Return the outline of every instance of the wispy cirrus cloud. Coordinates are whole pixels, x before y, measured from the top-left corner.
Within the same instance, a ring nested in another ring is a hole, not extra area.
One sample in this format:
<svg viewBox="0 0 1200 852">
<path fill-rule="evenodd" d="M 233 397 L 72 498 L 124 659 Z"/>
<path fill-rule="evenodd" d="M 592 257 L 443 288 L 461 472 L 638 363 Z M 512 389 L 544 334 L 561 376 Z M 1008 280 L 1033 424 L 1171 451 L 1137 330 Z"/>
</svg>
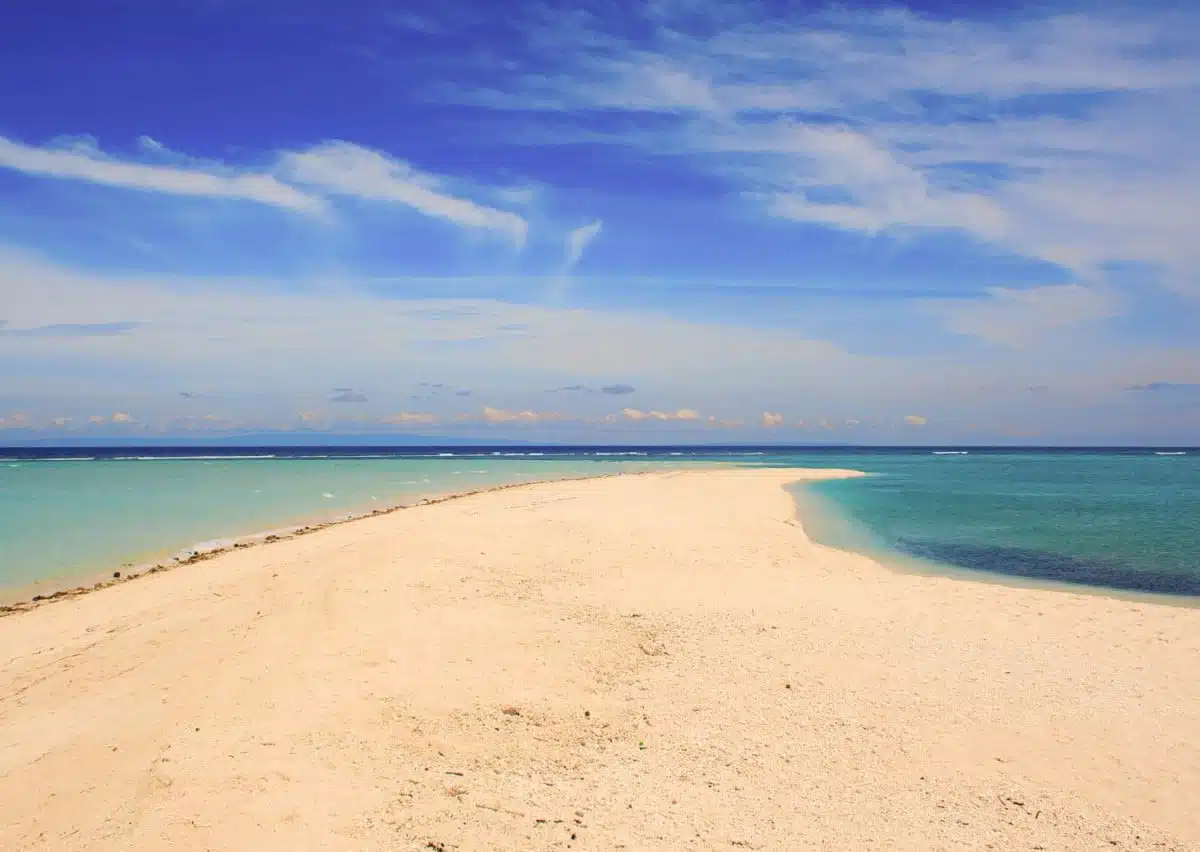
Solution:
<svg viewBox="0 0 1200 852">
<path fill-rule="evenodd" d="M 421 214 L 461 227 L 496 232 L 522 247 L 528 234 L 528 223 L 521 215 L 474 201 L 446 189 L 447 179 L 418 170 L 409 164 L 372 149 L 333 139 L 304 150 L 275 153 L 268 169 L 254 169 L 196 160 L 168 151 L 160 142 L 144 137 L 138 140 L 143 159 L 121 159 L 106 154 L 91 142 L 76 140 L 64 145 L 32 146 L 0 136 L 0 167 L 37 177 L 76 180 L 95 184 L 170 195 L 248 201 L 327 219 L 333 210 L 328 195 L 403 205 Z M 143 161 L 168 155 L 179 162 L 166 164 Z"/>
<path fill-rule="evenodd" d="M 1188 383 L 1157 381 L 1129 386 L 1127 390 L 1136 392 L 1173 394 L 1178 393 L 1192 393 L 1200 391 L 1200 383 Z"/>
<path fill-rule="evenodd" d="M 1120 389 L 1150 382 L 1192 383 L 1200 376 L 1200 350 L 1188 346 L 1085 347 L 1078 358 L 1049 360 L 1021 347 L 983 350 L 965 363 L 952 355 L 880 357 L 856 354 L 789 329 L 741 328 L 617 310 L 565 310 L 480 299 L 424 299 L 403 301 L 379 296 L 369 281 L 297 293 L 285 291 L 276 280 L 121 277 L 78 272 L 21 254 L 0 252 L 0 299 L 18 329 L 63 324 L 106 324 L 136 315 L 146 323 L 136 333 L 52 338 L 0 335 L 0 358 L 7 364 L 37 364 L 37 369 L 6 372 L 0 414 L 27 413 L 40 428 L 50 416 L 72 416 L 76 426 L 99 411 L 137 412 L 141 427 L 159 431 L 165 418 L 208 414 L 262 428 L 357 428 L 353 417 L 377 419 L 393 411 L 433 412 L 451 429 L 467 403 L 448 389 L 469 386 L 492 408 L 491 424 L 551 423 L 555 413 L 564 417 L 563 428 L 577 437 L 592 426 L 604 430 L 698 426 L 732 428 L 738 419 L 756 429 L 762 412 L 784 399 L 803 404 L 803 417 L 879 419 L 881 441 L 897 427 L 900 413 L 916 410 L 944 430 L 948 411 L 1003 405 L 1014 411 L 1046 408 L 1027 387 L 1050 383 L 1057 399 L 1112 396 L 1117 404 L 1134 396 Z M 646 402 L 608 420 L 602 400 L 621 401 L 624 395 L 563 393 L 547 413 L 538 402 L 540 388 L 582 386 L 597 389 L 616 375 L 628 380 Z M 417 406 L 406 395 L 434 375 L 445 388 L 436 400 Z M 332 405 L 330 395 L 369 388 L 370 404 Z M 1172 421 L 1146 432 L 1173 441 L 1183 427 Z M 531 333 L 517 337 L 495 332 L 509 323 L 527 326 Z M 485 422 L 477 406 L 467 424 Z M 1157 416 L 1147 404 L 1138 417 Z"/>
<path fill-rule="evenodd" d="M 1110 293 L 1076 284 L 1044 286 L 1026 289 L 990 288 L 984 298 L 934 301 L 927 303 L 927 308 L 944 319 L 949 329 L 956 333 L 973 336 L 992 344 L 1015 346 L 1029 344 L 1049 335 L 1061 333 L 1072 328 L 1108 319 L 1120 314 L 1120 304 Z"/>
<path fill-rule="evenodd" d="M 198 164 L 193 167 L 170 166 L 121 160 L 107 155 L 93 145 L 82 144 L 77 140 L 72 145 L 36 147 L 0 136 L 0 167 L 39 177 L 85 181 L 97 184 L 163 194 L 256 202 L 297 213 L 321 216 L 328 214 L 327 204 L 318 197 L 305 193 L 267 173 L 232 169 L 211 164 Z"/>
<path fill-rule="evenodd" d="M 774 217 L 871 235 L 933 230 L 955 232 L 1014 253 L 1060 265 L 1086 283 L 1103 279 L 1107 263 L 1133 261 L 1155 266 L 1162 284 L 1200 294 L 1200 247 L 1187 224 L 1200 218 L 1200 154 L 1193 142 L 1200 129 L 1200 116 L 1186 106 L 1200 97 L 1200 30 L 1195 13 L 1153 9 L 1133 17 L 1115 8 L 1083 15 L 1025 12 L 953 19 L 914 12 L 900 6 L 857 10 L 834 6 L 782 14 L 776 6 L 704 7 L 658 2 L 646 8 L 637 39 L 588 15 L 536 18 L 522 76 L 501 88 L 460 84 L 442 89 L 439 96 L 497 110 L 554 113 L 555 122 L 521 130 L 518 140 L 534 144 L 583 141 L 672 158 L 725 181 L 732 189 Z M 595 121 L 596 110 L 624 120 Z"/>
<path fill-rule="evenodd" d="M 443 179 L 418 171 L 410 165 L 380 152 L 345 141 L 329 141 L 303 151 L 285 153 L 281 159 L 281 170 L 292 180 L 337 195 L 349 196 L 372 201 L 401 204 L 427 216 L 444 220 L 462 227 L 492 231 L 503 235 L 519 246 L 525 245 L 529 225 L 522 216 L 451 194 L 442 188 Z"/>
<path fill-rule="evenodd" d="M 586 249 L 601 233 L 603 226 L 602 221 L 598 220 L 587 225 L 579 227 L 569 232 L 566 241 L 566 248 L 565 269 L 569 271 L 575 267 L 582 257 Z"/>
<path fill-rule="evenodd" d="M 15 337 L 44 337 L 48 338 L 63 337 L 102 337 L 128 334 L 144 324 L 138 322 L 127 321 L 96 323 L 58 323 L 25 328 L 8 328 L 6 321 L 0 321 L 0 335 Z"/>
<path fill-rule="evenodd" d="M 578 384 L 568 385 L 550 389 L 546 392 L 553 393 L 578 393 L 593 394 L 597 392 L 611 396 L 618 396 L 636 393 L 636 388 L 631 385 L 618 383 L 614 384 L 602 385 L 598 390 L 588 385 Z"/>
</svg>

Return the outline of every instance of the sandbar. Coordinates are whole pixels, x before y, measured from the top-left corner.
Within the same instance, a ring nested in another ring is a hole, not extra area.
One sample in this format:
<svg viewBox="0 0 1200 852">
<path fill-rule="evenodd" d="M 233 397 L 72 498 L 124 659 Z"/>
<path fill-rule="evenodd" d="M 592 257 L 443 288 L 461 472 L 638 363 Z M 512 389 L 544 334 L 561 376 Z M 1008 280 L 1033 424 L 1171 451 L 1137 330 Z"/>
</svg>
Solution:
<svg viewBox="0 0 1200 852">
<path fill-rule="evenodd" d="M 0 618 L 0 849 L 912 849 L 1200 849 L 1200 609 L 896 572 L 859 555 L 822 547 L 806 536 L 786 484 L 846 472 L 722 468 L 524 485 L 377 515 L 217 556 Z"/>
</svg>

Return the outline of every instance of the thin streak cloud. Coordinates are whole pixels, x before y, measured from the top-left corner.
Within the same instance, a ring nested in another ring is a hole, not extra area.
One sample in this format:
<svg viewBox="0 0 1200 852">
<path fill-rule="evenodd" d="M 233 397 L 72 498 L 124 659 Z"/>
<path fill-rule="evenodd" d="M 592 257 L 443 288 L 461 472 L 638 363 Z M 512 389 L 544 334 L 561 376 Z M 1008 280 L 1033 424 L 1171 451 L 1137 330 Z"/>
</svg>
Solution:
<svg viewBox="0 0 1200 852">
<path fill-rule="evenodd" d="M 85 181 L 98 184 L 163 194 L 249 201 L 303 214 L 325 216 L 329 210 L 322 199 L 306 194 L 268 174 L 236 171 L 223 172 L 126 162 L 106 156 L 96 148 L 79 146 L 64 148 L 37 148 L 0 136 L 0 166 L 32 176 Z"/>
<path fill-rule="evenodd" d="M 565 270 L 572 270 L 581 259 L 584 253 L 589 246 L 600 234 L 603 228 L 603 222 L 599 220 L 573 230 L 569 232 L 566 242 L 566 249 Z"/>
<path fill-rule="evenodd" d="M 287 153 L 282 158 L 282 170 L 295 181 L 335 194 L 355 197 L 366 200 L 401 204 L 427 216 L 447 221 L 461 227 L 493 231 L 505 236 L 519 247 L 524 246 L 529 224 L 519 215 L 449 194 L 440 188 L 441 182 L 437 177 L 419 172 L 406 163 L 371 149 L 345 141 L 330 141 L 304 151 Z"/>
</svg>

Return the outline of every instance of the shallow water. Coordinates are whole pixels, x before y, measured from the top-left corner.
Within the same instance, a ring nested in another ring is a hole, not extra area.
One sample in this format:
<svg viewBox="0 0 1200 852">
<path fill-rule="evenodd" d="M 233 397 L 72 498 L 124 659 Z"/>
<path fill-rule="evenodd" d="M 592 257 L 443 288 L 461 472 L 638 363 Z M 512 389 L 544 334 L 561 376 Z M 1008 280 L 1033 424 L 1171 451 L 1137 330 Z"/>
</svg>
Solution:
<svg viewBox="0 0 1200 852">
<path fill-rule="evenodd" d="M 160 559 L 198 545 L 201 549 L 238 537 L 291 525 L 325 521 L 439 495 L 523 482 L 640 469 L 651 463 L 646 456 L 562 456 L 490 450 L 468 455 L 444 451 L 425 456 L 282 450 L 252 454 L 190 457 L 143 451 L 136 455 L 72 454 L 64 458 L 38 457 L 28 452 L 0 451 L 0 587 L 20 586 L 43 580 L 78 577 L 128 564 Z"/>
<path fill-rule="evenodd" d="M 1026 580 L 1062 582 L 1120 590 L 1175 595 L 1200 595 L 1200 452 L 1165 456 L 1145 451 L 932 454 L 848 455 L 837 462 L 874 474 L 868 478 L 820 483 L 806 488 L 807 524 L 813 536 L 822 542 L 887 558 L 913 559 Z M 815 457 L 792 456 L 788 463 L 827 464 L 835 460 L 825 454 Z"/>
<path fill-rule="evenodd" d="M 230 539 L 269 529 L 324 520 L 438 495 L 517 482 L 717 462 L 751 466 L 853 468 L 873 474 L 867 478 L 819 483 L 796 491 L 806 528 L 818 541 L 888 559 L 977 571 L 1024 580 L 1065 582 L 1128 591 L 1200 596 L 1200 451 L 1155 450 L 1049 451 L 906 449 L 655 448 L 549 448 L 313 449 L 54 451 L 0 450 L 0 586 L 21 586 L 35 581 L 74 577 L 166 556 L 202 543 Z"/>
</svg>

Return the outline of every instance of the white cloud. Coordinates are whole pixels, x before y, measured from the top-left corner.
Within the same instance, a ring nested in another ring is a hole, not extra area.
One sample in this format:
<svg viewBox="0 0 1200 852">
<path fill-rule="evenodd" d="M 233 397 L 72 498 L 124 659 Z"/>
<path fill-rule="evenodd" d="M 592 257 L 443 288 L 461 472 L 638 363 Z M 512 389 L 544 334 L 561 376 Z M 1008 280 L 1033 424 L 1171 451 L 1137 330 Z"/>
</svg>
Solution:
<svg viewBox="0 0 1200 852">
<path fill-rule="evenodd" d="M 298 290 L 286 281 L 249 279 L 123 278 L 77 273 L 32 257 L 0 250 L 0 304 L 13 327 L 138 322 L 127 335 L 0 336 L 0 359 L 30 367 L 3 377 L 7 413 L 22 411 L 44 424 L 50 416 L 73 416 L 77 425 L 98 411 L 136 412 L 138 423 L 153 429 L 167 418 L 195 414 L 196 401 L 180 397 L 179 388 L 204 389 L 205 410 L 220 417 L 270 428 L 316 428 L 329 423 L 328 391 L 347 382 L 372 389 L 373 419 L 404 409 L 409 393 L 388 395 L 387 389 L 410 388 L 434 375 L 449 386 L 477 388 L 477 394 L 514 401 L 493 411 L 545 420 L 537 406 L 545 388 L 581 384 L 597 387 L 619 375 L 649 400 L 664 392 L 692 403 L 685 409 L 639 407 L 631 418 L 619 413 L 613 421 L 707 421 L 696 410 L 728 412 L 717 419 L 737 420 L 781 398 L 803 399 L 810 410 L 889 423 L 910 406 L 941 422 L 947 408 L 977 410 L 1002 400 L 1012 411 L 1023 405 L 1046 407 L 1026 390 L 1030 385 L 1051 384 L 1056 397 L 1098 395 L 1146 381 L 1200 382 L 1200 348 L 1147 345 L 1114 347 L 1090 338 L 1068 358 L 1047 358 L 1044 349 L 982 349 L 965 361 L 956 356 L 860 356 L 788 329 L 725 326 L 642 312 L 556 309 L 481 299 L 387 299 L 372 295 L 372 281 Z M 570 418 L 601 417 L 606 396 L 581 394 L 559 413 Z M 460 399 L 447 395 L 439 422 L 452 422 Z M 526 329 L 520 336 L 497 330 L 515 323 Z M 1043 310 L 1030 302 L 1024 314 Z"/>
<path fill-rule="evenodd" d="M 530 410 L 510 411 L 485 406 L 482 413 L 484 421 L 491 424 L 504 423 L 522 423 L 555 422 L 569 419 L 564 415 L 558 412 L 542 412 Z"/>
<path fill-rule="evenodd" d="M 133 422 L 133 417 L 127 413 L 121 412 L 117 412 L 110 416 L 102 415 L 91 415 L 86 418 L 88 423 L 94 425 L 102 425 L 110 422 L 115 423 L 129 423 Z"/>
<path fill-rule="evenodd" d="M 768 388 L 794 373 L 793 365 L 821 365 L 800 378 L 811 389 L 841 387 L 848 372 L 899 374 L 903 368 L 893 360 L 853 357 L 835 346 L 785 330 L 766 331 L 690 322 L 664 315 L 620 311 L 568 310 L 479 299 L 384 299 L 370 294 L 369 285 L 297 289 L 282 281 L 245 279 L 137 279 L 80 274 L 28 256 L 0 250 L 0 301 L 13 327 L 136 321 L 139 325 L 126 335 L 56 337 L 0 335 L 0 356 L 51 357 L 104 365 L 105 382 L 116 382 L 128 370 L 158 376 L 175 399 L 180 386 L 311 388 L 326 402 L 329 388 L 342 386 L 349 375 L 362 387 L 394 387 L 399 374 L 415 384 L 434 373 L 461 387 L 552 387 L 581 383 L 599 387 L 619 375 L 641 388 L 643 379 L 682 388 L 709 388 L 726 381 Z M 317 398 L 292 410 L 319 409 Z M 520 335 L 503 330 L 518 325 L 524 330 Z M 863 375 L 864 388 L 877 384 Z"/>
<path fill-rule="evenodd" d="M 437 415 L 432 413 L 416 412 L 400 412 L 383 418 L 380 422 L 387 425 L 428 425 L 436 423 L 438 420 Z"/>
<path fill-rule="evenodd" d="M 621 415 L 627 419 L 637 421 L 647 420 L 670 421 L 695 421 L 700 419 L 700 415 L 695 409 L 681 409 L 671 412 L 667 412 L 656 410 L 644 411 L 628 407 L 621 410 Z"/>
<path fill-rule="evenodd" d="M 613 68 L 629 80 L 636 80 L 636 85 L 621 89 L 624 99 L 620 102 L 610 102 L 609 106 L 619 106 L 624 108 L 708 111 L 718 108 L 718 104 L 710 80 L 703 74 L 680 66 L 663 57 L 636 57 L 623 68 Z"/>
<path fill-rule="evenodd" d="M 506 77 L 504 91 L 448 91 L 449 96 L 495 108 L 554 111 L 555 123 L 539 132 L 554 140 L 626 146 L 688 161 L 696 169 L 717 174 L 772 215 L 871 234 L 914 228 L 954 230 L 1019 254 L 1064 266 L 1086 281 L 1099 280 L 1109 262 L 1136 261 L 1159 266 L 1165 283 L 1185 293 L 1200 294 L 1200 246 L 1191 223 L 1200 219 L 1200 114 L 1192 106 L 1200 97 L 1200 28 L 1194 14 L 1157 8 L 1135 17 L 1115 9 L 1079 15 L 1021 14 L 953 19 L 923 16 L 900 8 L 861 11 L 834 6 L 780 17 L 759 4 L 704 9 L 690 4 L 652 4 L 644 37 L 636 41 L 571 20 L 537 39 L 554 74 L 535 66 L 516 84 Z M 595 107 L 614 112 L 659 114 L 654 122 L 613 122 L 601 129 L 588 116 Z M 532 145 L 544 141 L 526 123 L 522 139 Z M 582 119 L 574 129 L 567 122 L 576 110 Z"/>
<path fill-rule="evenodd" d="M 124 161 L 108 156 L 90 143 L 77 141 L 68 146 L 35 148 L 0 136 L 0 166 L 36 176 L 75 180 L 165 194 L 251 201 L 291 211 L 325 217 L 331 211 L 326 199 L 298 188 L 280 177 L 327 194 L 401 204 L 430 217 L 442 219 L 461 227 L 496 232 L 522 247 L 527 239 L 528 223 L 521 215 L 463 198 L 444 189 L 445 180 L 418 170 L 383 153 L 342 141 L 327 141 L 303 151 L 281 153 L 271 173 L 246 171 L 198 161 L 187 165 L 165 165 Z M 532 187 L 514 187 L 491 190 L 491 194 L 512 204 L 527 205 L 536 197 Z M 185 160 L 148 136 L 138 137 L 138 147 L 148 157 Z"/>
<path fill-rule="evenodd" d="M 573 230 L 568 233 L 566 241 L 566 252 L 565 269 L 570 270 L 578 263 L 584 252 L 591 243 L 601 232 L 603 225 L 602 221 L 598 220 L 589 224 Z"/>
<path fill-rule="evenodd" d="M 81 180 L 104 185 L 175 195 L 251 201 L 305 214 L 325 215 L 328 209 L 321 199 L 305 194 L 268 174 L 241 172 L 223 169 L 184 168 L 126 162 L 108 157 L 92 146 L 78 144 L 66 148 L 31 147 L 0 136 L 0 166 L 34 176 Z"/>
<path fill-rule="evenodd" d="M 924 416 L 918 415 L 908 415 L 904 417 L 904 422 L 909 425 L 916 426 L 925 426 L 929 421 Z"/>
<path fill-rule="evenodd" d="M 428 216 L 445 220 L 461 227 L 493 231 L 504 235 L 519 246 L 524 246 L 529 226 L 521 215 L 480 204 L 441 191 L 441 179 L 415 170 L 405 162 L 393 159 L 380 152 L 343 141 L 328 141 L 304 151 L 285 153 L 281 159 L 281 168 L 288 177 L 300 183 L 321 188 L 327 192 L 369 200 L 402 204 Z"/>
<path fill-rule="evenodd" d="M 495 196 L 508 204 L 516 206 L 525 206 L 533 204 L 538 198 L 538 187 L 530 185 L 525 186 L 519 186 L 495 188 L 493 192 Z"/>
<path fill-rule="evenodd" d="M 949 329 L 960 334 L 975 336 L 989 343 L 1012 346 L 1031 344 L 1046 336 L 1120 315 L 1120 305 L 1112 295 L 1096 289 L 1074 284 L 1045 286 L 1027 289 L 992 288 L 985 299 L 947 300 L 927 303 L 929 310 L 942 317 Z"/>
<path fill-rule="evenodd" d="M 785 419 L 783 415 L 778 413 L 766 412 L 762 412 L 762 424 L 764 428 L 771 428 L 782 425 Z"/>
<path fill-rule="evenodd" d="M 211 414 L 202 415 L 185 415 L 171 418 L 163 423 L 164 431 L 174 431 L 179 430 L 191 432 L 202 431 L 217 432 L 238 429 L 241 425 L 235 420 Z"/>
<path fill-rule="evenodd" d="M 865 135 L 843 127 L 795 127 L 788 130 L 782 148 L 790 150 L 810 164 L 806 174 L 794 176 L 792 188 L 776 193 L 768 209 L 773 216 L 822 223 L 845 229 L 877 233 L 895 227 L 925 227 L 968 230 L 987 239 L 999 239 L 1005 231 L 1005 214 L 989 199 L 972 194 L 935 189 L 920 171 L 900 162 L 894 154 Z M 843 202 L 813 201 L 811 194 L 829 189 L 836 186 L 847 199 Z"/>
</svg>

